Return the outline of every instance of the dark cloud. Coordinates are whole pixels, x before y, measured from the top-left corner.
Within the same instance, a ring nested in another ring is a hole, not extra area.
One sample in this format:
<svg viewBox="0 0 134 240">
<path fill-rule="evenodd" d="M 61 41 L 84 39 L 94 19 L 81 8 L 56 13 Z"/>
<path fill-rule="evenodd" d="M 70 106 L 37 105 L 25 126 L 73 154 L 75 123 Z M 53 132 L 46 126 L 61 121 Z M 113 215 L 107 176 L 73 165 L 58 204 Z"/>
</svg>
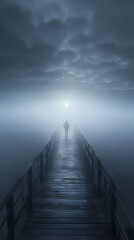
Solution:
<svg viewBox="0 0 134 240">
<path fill-rule="evenodd" d="M 134 5 L 133 1 L 124 0 L 112 1 L 104 0 L 100 1 L 94 0 L 38 0 L 40 1 L 31 0 L 25 1 L 11 0 L 3 1 L 0 4 L 0 88 L 6 87 L 23 88 L 24 90 L 29 86 L 46 90 L 51 89 L 63 88 L 74 89 L 96 89 L 113 91 L 117 90 L 126 91 L 134 89 L 134 10 Z"/>
<path fill-rule="evenodd" d="M 62 7 L 56 4 L 57 3 L 49 2 L 51 3 L 47 3 L 42 7 L 40 8 L 42 9 L 39 9 L 37 14 L 39 19 L 42 21 L 48 22 L 52 20 L 52 19 L 63 20 L 65 17 L 65 13 Z"/>
</svg>

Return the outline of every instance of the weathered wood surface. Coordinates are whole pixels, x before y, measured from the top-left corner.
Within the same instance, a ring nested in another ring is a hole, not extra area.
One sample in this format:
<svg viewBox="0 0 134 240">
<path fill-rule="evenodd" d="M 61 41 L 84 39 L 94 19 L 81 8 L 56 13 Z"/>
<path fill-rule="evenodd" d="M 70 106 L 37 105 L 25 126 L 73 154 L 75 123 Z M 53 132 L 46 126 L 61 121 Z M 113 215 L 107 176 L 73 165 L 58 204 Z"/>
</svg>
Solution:
<svg viewBox="0 0 134 240">
<path fill-rule="evenodd" d="M 92 182 L 92 180 L 89 174 L 89 168 L 87 160 L 82 155 L 76 140 L 73 134 L 67 139 L 62 135 L 51 160 L 49 163 L 47 177 L 42 182 L 33 198 L 33 205 L 32 212 L 28 216 L 22 235 L 21 240 L 86 240 L 113 240 L 111 227 L 106 208 L 104 199 Z"/>
</svg>

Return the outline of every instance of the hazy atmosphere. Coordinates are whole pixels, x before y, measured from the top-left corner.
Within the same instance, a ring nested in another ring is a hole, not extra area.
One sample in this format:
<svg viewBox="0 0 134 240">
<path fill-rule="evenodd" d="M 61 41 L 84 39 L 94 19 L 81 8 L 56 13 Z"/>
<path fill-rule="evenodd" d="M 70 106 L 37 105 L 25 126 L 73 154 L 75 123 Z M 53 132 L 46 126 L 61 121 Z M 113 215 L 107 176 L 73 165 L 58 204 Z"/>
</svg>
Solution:
<svg viewBox="0 0 134 240">
<path fill-rule="evenodd" d="M 99 1 L 95 0 L 29 0 L 25 1 L 15 0 L 1 0 L 0 3 L 0 200 L 4 197 L 7 192 L 27 166 L 30 161 L 34 158 L 58 125 L 63 123 L 67 118 L 70 123 L 70 125 L 74 123 L 80 127 L 102 160 L 112 172 L 123 183 L 127 178 L 130 187 L 129 196 L 132 201 L 132 193 L 130 183 L 134 177 L 133 175 L 134 171 L 134 1 L 130 0 L 103 0 Z"/>
</svg>

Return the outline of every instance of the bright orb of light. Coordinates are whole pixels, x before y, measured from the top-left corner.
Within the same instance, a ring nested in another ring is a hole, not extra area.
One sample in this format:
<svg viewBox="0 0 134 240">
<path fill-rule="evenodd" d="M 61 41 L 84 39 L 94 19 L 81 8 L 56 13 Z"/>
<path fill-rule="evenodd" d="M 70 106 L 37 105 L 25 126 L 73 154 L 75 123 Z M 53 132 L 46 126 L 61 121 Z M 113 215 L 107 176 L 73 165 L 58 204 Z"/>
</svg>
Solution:
<svg viewBox="0 0 134 240">
<path fill-rule="evenodd" d="M 64 106 L 67 108 L 69 107 L 69 103 L 66 102 Z"/>
</svg>

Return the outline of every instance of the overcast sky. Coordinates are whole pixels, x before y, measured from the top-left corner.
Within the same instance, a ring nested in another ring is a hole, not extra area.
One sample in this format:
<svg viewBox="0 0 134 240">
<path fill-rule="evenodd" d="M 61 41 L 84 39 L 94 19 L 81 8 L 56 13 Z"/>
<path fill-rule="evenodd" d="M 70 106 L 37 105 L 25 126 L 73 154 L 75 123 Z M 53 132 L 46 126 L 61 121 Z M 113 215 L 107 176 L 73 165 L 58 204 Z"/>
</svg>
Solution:
<svg viewBox="0 0 134 240">
<path fill-rule="evenodd" d="M 117 94 L 127 96 L 132 96 L 134 92 L 134 0 L 22 0 L 0 0 L 0 93 L 18 92 L 44 94 L 54 93 L 65 90 L 69 92 L 97 92 L 109 94 Z"/>
</svg>

